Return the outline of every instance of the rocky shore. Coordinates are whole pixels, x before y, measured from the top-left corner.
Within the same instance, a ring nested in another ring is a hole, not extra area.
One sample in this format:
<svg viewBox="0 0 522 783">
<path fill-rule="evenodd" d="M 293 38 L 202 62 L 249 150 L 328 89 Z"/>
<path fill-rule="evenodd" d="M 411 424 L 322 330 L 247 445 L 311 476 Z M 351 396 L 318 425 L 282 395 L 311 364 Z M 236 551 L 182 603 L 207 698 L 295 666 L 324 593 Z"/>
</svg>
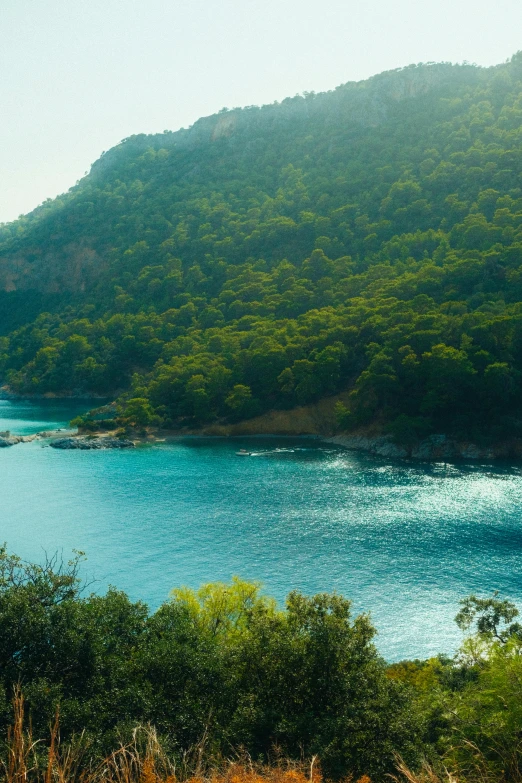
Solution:
<svg viewBox="0 0 522 783">
<path fill-rule="evenodd" d="M 59 436 L 76 434 L 73 430 L 66 430 L 58 429 L 60 430 L 42 431 L 28 435 L 17 435 L 13 434 L 9 431 L 0 431 L 0 448 L 7 448 L 22 443 L 29 443 L 38 440 L 43 440 Z"/>
<path fill-rule="evenodd" d="M 207 437 L 262 436 L 313 437 L 346 449 L 360 451 L 390 459 L 406 459 L 430 462 L 447 462 L 457 460 L 477 461 L 510 460 L 522 460 L 522 439 L 515 438 L 487 446 L 481 446 L 469 440 L 459 441 L 445 434 L 436 434 L 407 445 L 395 443 L 391 435 L 373 434 L 361 432 L 332 435 L 305 430 L 295 433 L 275 430 L 267 432 L 263 426 L 257 432 L 250 422 L 246 422 L 245 431 L 238 431 L 232 428 L 218 427 L 207 427 L 200 430 L 163 430 L 149 429 L 146 435 L 139 435 L 137 441 L 150 444 L 169 442 L 184 437 Z M 50 442 L 52 447 L 72 449 L 124 448 L 135 445 L 136 441 L 121 441 L 110 435 L 85 436 L 81 435 Z"/>
<path fill-rule="evenodd" d="M 7 431 L 0 433 L 0 448 L 7 448 L 22 443 L 27 443 L 39 440 L 50 441 L 48 445 L 53 448 L 65 450 L 90 450 L 135 448 L 135 441 L 119 438 L 110 435 L 106 436 L 91 435 L 87 436 L 82 436 L 73 431 L 54 430 L 56 431 L 43 431 L 29 435 L 14 435 Z"/>
<path fill-rule="evenodd" d="M 50 447 L 62 450 L 97 450 L 134 448 L 137 441 L 152 444 L 188 436 L 218 437 L 268 435 L 312 436 L 347 449 L 365 452 L 389 459 L 407 459 L 431 462 L 459 460 L 522 460 L 522 439 L 514 438 L 486 446 L 479 445 L 469 440 L 457 440 L 445 434 L 436 434 L 410 444 L 397 444 L 390 435 L 367 432 L 360 432 L 331 435 L 315 427 L 300 427 L 298 432 L 289 431 L 284 427 L 267 428 L 261 418 L 245 422 L 241 427 L 208 427 L 198 431 L 169 431 L 150 429 L 133 440 L 115 437 L 114 433 L 84 434 L 69 430 L 44 431 L 29 435 L 14 435 L 9 432 L 0 432 L 0 449 L 36 440 L 47 440 Z M 256 427 L 260 423 L 264 426 Z"/>
<path fill-rule="evenodd" d="M 4 448 L 12 446 L 21 443 L 30 442 L 34 440 L 38 439 L 39 435 L 15 436 L 5 433 L 0 435 L 0 448 Z"/>
<path fill-rule="evenodd" d="M 436 462 L 456 460 L 454 459 L 474 460 L 522 459 L 522 440 L 514 439 L 490 446 L 484 447 L 469 441 L 457 441 L 444 434 L 436 434 L 408 445 L 403 445 L 395 443 L 390 435 L 343 434 L 325 438 L 326 441 L 346 448 L 366 452 L 387 458 L 420 460 Z"/>
<path fill-rule="evenodd" d="M 113 449 L 121 449 L 134 448 L 136 444 L 132 441 L 127 439 L 121 439 L 113 437 L 73 437 L 61 438 L 53 441 L 49 444 L 52 448 L 66 450 L 90 450 Z"/>
</svg>

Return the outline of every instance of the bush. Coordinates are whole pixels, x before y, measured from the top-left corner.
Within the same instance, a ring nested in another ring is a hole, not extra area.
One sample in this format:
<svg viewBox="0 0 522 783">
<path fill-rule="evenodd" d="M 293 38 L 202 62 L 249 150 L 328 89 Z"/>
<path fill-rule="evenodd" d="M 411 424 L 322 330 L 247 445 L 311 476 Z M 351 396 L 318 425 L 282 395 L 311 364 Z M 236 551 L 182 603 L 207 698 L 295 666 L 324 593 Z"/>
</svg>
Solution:
<svg viewBox="0 0 522 783">
<path fill-rule="evenodd" d="M 209 757 L 217 758 L 241 747 L 253 757 L 268 760 L 275 745 L 289 758 L 320 756 L 325 773 L 332 778 L 368 773 L 379 779 L 393 770 L 395 752 L 415 761 L 420 747 L 420 729 L 402 684 L 391 680 L 372 642 L 375 631 L 366 616 L 351 617 L 350 602 L 336 595 L 304 596 L 297 592 L 291 593 L 283 610 L 260 592 L 259 586 L 235 580 L 230 584 L 209 584 L 198 591 L 180 590 L 152 615 L 144 605 L 111 588 L 104 596 L 83 595 L 78 576 L 81 553 L 66 565 L 53 559 L 41 566 L 26 563 L 0 550 L 0 693 L 9 694 L 22 682 L 34 730 L 42 735 L 58 705 L 64 741 L 84 732 L 93 756 L 113 751 L 116 736 L 130 738 L 133 724 L 153 723 L 180 757 L 206 737 Z M 5 698 L 0 713 L 0 728 L 5 735 L 10 718 Z"/>
</svg>

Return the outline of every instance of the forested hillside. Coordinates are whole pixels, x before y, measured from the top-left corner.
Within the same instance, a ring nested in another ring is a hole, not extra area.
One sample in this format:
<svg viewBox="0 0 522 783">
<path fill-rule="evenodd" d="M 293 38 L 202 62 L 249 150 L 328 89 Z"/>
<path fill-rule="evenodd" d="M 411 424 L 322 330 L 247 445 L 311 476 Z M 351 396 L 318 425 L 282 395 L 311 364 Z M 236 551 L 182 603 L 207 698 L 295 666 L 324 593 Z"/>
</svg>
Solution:
<svg viewBox="0 0 522 783">
<path fill-rule="evenodd" d="M 439 430 L 493 437 L 522 433 L 522 155 L 522 53 L 508 63 L 490 69 L 444 64 L 416 65 L 318 95 L 306 94 L 267 107 L 225 111 L 176 133 L 133 136 L 102 156 L 86 177 L 62 197 L 45 203 L 28 216 L 0 228 L 1 377 L 15 392 L 119 394 L 124 416 L 139 423 L 197 426 L 217 419 L 237 421 L 273 408 L 290 408 L 341 392 L 351 392 L 347 406 L 339 409 L 339 425 L 346 429 L 377 422 L 401 439 Z"/>
</svg>

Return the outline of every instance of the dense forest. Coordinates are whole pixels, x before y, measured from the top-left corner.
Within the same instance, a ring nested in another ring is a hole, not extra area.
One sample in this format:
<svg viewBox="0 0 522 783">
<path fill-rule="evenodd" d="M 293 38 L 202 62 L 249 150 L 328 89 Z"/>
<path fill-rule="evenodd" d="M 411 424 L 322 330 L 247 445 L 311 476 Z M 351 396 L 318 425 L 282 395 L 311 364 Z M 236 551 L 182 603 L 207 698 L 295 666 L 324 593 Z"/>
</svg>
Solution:
<svg viewBox="0 0 522 783">
<path fill-rule="evenodd" d="M 401 440 L 439 431 L 489 439 L 522 433 L 522 61 L 521 52 L 508 63 L 490 68 L 436 64 L 413 66 L 321 94 L 304 94 L 272 106 L 227 110 L 176 133 L 132 136 L 102 156 L 86 177 L 61 198 L 47 202 L 14 223 L 0 227 L 0 374 L 12 390 L 20 394 L 83 393 L 118 397 L 120 418 L 132 424 L 197 427 L 212 421 L 239 421 L 275 408 L 289 409 L 343 392 L 344 403 L 338 405 L 338 427 L 346 430 L 375 423 Z"/>
<path fill-rule="evenodd" d="M 13 723 L 12 697 L 23 692 L 28 730 L 41 741 L 49 736 L 49 727 L 58 715 L 61 742 L 70 747 L 81 745 L 84 770 L 134 738 L 135 726 L 153 727 L 164 749 L 180 771 L 195 752 L 199 771 L 228 759 L 241 758 L 266 764 L 275 758 L 298 762 L 314 759 L 326 780 L 387 780 L 401 762 L 418 773 L 427 762 L 432 770 L 431 783 L 446 769 L 464 781 L 520 781 L 522 777 L 521 715 L 522 705 L 522 634 L 515 606 L 497 597 L 463 599 L 456 620 L 467 636 L 457 656 L 387 664 L 374 647 L 375 630 L 367 615 L 352 616 L 350 601 L 333 593 L 308 597 L 293 591 L 281 608 L 258 587 L 235 578 L 230 584 L 212 583 L 195 590 L 180 588 L 155 612 L 113 588 L 104 595 L 91 594 L 79 578 L 81 552 L 67 564 L 54 557 L 41 565 L 24 562 L 2 548 L 0 552 L 0 763 L 8 757 L 14 736 L 20 746 L 23 727 Z M 53 772 L 44 780 L 65 783 L 87 779 L 70 764 L 66 779 Z M 18 778 L 11 770 L 22 763 L 19 756 L 6 761 L 13 783 L 32 779 L 29 765 Z M 43 742 L 37 744 L 34 755 L 56 761 L 56 749 Z"/>
</svg>

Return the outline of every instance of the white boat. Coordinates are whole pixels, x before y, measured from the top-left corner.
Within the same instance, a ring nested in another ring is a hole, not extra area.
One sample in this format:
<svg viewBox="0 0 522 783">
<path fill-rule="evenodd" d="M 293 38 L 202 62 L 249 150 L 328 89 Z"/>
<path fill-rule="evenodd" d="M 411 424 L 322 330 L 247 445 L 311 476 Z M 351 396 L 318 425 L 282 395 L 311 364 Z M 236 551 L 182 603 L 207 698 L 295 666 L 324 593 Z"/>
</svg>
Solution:
<svg viewBox="0 0 522 783">
<path fill-rule="evenodd" d="M 251 456 L 251 452 L 249 452 L 244 449 L 240 449 L 240 451 L 236 452 L 236 455 L 239 456 Z"/>
</svg>

